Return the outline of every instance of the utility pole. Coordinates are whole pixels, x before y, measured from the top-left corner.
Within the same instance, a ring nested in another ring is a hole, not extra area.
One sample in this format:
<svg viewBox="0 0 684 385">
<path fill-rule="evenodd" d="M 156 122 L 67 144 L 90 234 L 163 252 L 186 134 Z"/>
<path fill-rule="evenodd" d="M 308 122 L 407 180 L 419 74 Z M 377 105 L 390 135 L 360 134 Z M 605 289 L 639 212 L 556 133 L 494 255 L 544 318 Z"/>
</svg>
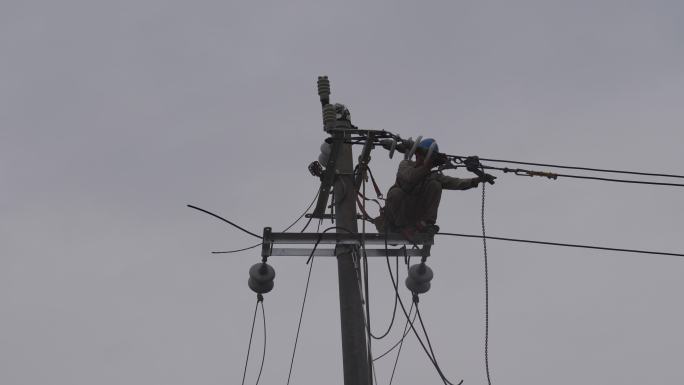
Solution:
<svg viewBox="0 0 684 385">
<path fill-rule="evenodd" d="M 335 254 L 337 258 L 343 361 L 344 385 L 370 385 L 370 371 L 367 353 L 366 332 L 362 300 L 355 263 L 352 254 L 356 245 L 343 244 L 337 243 Z M 350 144 L 339 143 L 337 151 L 332 152 L 337 158 L 334 162 L 334 169 L 326 172 L 335 172 L 333 191 L 336 226 L 336 232 L 346 235 L 357 233 L 357 222 L 355 182 L 353 175 L 353 156 Z M 334 129 L 352 129 L 351 123 L 347 120 L 335 119 Z M 321 101 L 324 110 L 332 112 L 327 96 L 321 95 Z M 331 115 L 325 124 L 331 129 L 332 122 Z M 328 84 L 326 78 L 319 78 L 319 95 L 321 80 Z M 344 136 L 337 140 L 344 140 Z"/>
</svg>

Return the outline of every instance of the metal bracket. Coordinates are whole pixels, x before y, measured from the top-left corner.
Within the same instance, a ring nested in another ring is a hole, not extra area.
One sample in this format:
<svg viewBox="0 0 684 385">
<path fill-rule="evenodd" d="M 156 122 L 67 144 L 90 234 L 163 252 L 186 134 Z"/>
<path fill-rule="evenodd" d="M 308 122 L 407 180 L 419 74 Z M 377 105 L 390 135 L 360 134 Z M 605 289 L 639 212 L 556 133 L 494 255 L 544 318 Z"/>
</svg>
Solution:
<svg viewBox="0 0 684 385">
<path fill-rule="evenodd" d="M 279 244 L 285 245 L 324 244 L 347 245 L 360 248 L 362 242 L 366 245 L 388 245 L 388 248 L 366 248 L 366 255 L 374 257 L 393 256 L 401 256 L 405 255 L 427 257 L 429 256 L 431 247 L 434 243 L 434 236 L 427 234 L 416 234 L 413 242 L 404 239 L 402 235 L 397 233 L 389 233 L 385 239 L 385 234 L 372 233 L 360 234 L 332 233 L 275 233 L 268 227 L 264 229 L 262 245 L 262 257 L 277 256 L 310 256 L 313 248 L 275 248 L 274 245 Z M 335 256 L 335 249 L 316 248 L 313 256 Z M 394 248 L 398 245 L 407 246 L 423 246 L 414 249 Z"/>
</svg>

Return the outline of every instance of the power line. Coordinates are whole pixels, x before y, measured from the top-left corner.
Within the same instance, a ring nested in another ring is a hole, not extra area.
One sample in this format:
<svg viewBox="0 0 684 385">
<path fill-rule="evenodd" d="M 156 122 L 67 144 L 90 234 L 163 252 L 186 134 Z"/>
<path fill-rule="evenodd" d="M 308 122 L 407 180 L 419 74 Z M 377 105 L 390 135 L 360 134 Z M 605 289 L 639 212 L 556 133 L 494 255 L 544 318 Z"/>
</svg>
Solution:
<svg viewBox="0 0 684 385">
<path fill-rule="evenodd" d="M 409 323 L 408 319 L 405 324 L 405 327 L 401 338 L 393 345 L 383 353 L 380 355 L 374 358 L 373 361 L 376 361 L 382 358 L 393 351 L 398 346 L 402 343 L 405 337 L 410 333 L 410 329 L 408 329 L 408 321 Z M 413 303 L 412 303 L 410 308 L 409 309 L 409 314 L 410 316 L 413 310 Z M 417 316 L 414 312 L 412 321 L 410 322 L 414 322 Z"/>
<path fill-rule="evenodd" d="M 287 383 L 289 385 L 293 368 L 293 365 L 295 357 L 298 340 L 301 328 L 305 305 L 307 297 L 308 291 L 313 265 L 313 256 L 317 247 L 320 242 L 320 236 L 319 239 L 314 246 L 311 253 L 309 259 L 311 262 L 309 265 L 309 269 L 302 302 L 298 324 L 291 360 L 288 376 Z M 307 260 L 307 265 L 309 262 Z"/>
<path fill-rule="evenodd" d="M 431 363 L 432 363 L 440 378 L 444 383 L 446 385 L 455 385 L 449 381 L 443 373 L 441 369 L 434 358 L 430 353 L 415 328 L 413 322 L 409 322 L 411 329 L 416 337 Z M 389 274 L 392 281 L 393 287 L 395 287 L 395 294 L 398 298 L 398 301 L 405 316 L 407 320 L 410 320 L 410 317 L 406 310 L 402 300 L 399 295 L 398 289 L 398 285 L 395 280 L 392 272 L 388 254 L 387 234 L 385 240 L 386 261 L 388 269 Z M 462 384 L 463 380 L 461 380 L 457 385 Z"/>
<path fill-rule="evenodd" d="M 246 373 L 248 365 L 251 347 L 257 312 L 260 303 L 262 303 L 262 311 L 263 309 L 263 297 L 260 293 L 257 296 L 257 301 L 255 305 L 252 325 L 250 335 L 246 357 L 245 362 L 242 381 L 242 385 L 244 385 L 246 377 Z M 263 368 L 263 358 L 265 358 L 265 339 L 266 333 L 264 335 L 264 354 L 262 360 L 261 368 Z M 265 315 L 264 317 L 264 333 L 265 333 Z M 260 378 L 261 374 L 261 370 L 260 368 L 259 377 Z M 259 379 L 257 383 L 258 384 Z"/>
<path fill-rule="evenodd" d="M 634 253 L 644 254 L 661 255 L 684 257 L 684 253 L 675 253 L 651 251 L 631 249 L 606 247 L 586 245 L 563 243 L 543 241 L 539 241 L 513 238 L 499 237 L 477 235 L 454 233 L 440 232 L 436 235 L 443 235 L 473 238 L 484 238 L 488 239 L 515 242 L 538 244 L 578 248 L 592 249 L 612 251 Z"/>
<path fill-rule="evenodd" d="M 267 336 L 266 323 L 265 312 L 263 302 L 263 298 L 260 302 L 261 306 L 263 322 L 263 333 L 264 337 L 263 342 L 263 350 L 261 363 L 258 376 L 255 385 L 258 385 L 261 377 L 265 360 L 267 341 Z"/>
<path fill-rule="evenodd" d="M 655 182 L 634 180 L 630 180 L 610 178 L 597 177 L 577 175 L 567 174 L 545 173 L 540 173 L 527 170 L 503 168 L 502 167 L 482 166 L 485 169 L 502 171 L 505 173 L 515 173 L 516 175 L 527 176 L 542 175 L 554 179 L 557 177 L 561 177 L 579 179 L 593 180 L 613 182 L 626 183 L 634 184 L 655 185 L 663 186 L 684 187 L 684 184 L 679 183 L 659 182 Z"/>
<path fill-rule="evenodd" d="M 188 204 L 187 207 L 200 211 L 219 219 L 244 232 L 257 238 L 262 239 L 262 237 L 248 230 L 247 230 L 240 226 L 218 215 L 209 211 L 198 207 L 193 205 Z"/>
<path fill-rule="evenodd" d="M 316 201 L 318 196 L 319 192 L 317 191 L 312 201 L 309 205 L 299 217 L 292 223 L 288 227 L 283 230 L 283 232 L 287 232 L 291 228 L 300 221 Z M 257 244 L 247 247 L 239 249 L 224 251 L 213 251 L 212 254 L 226 254 L 235 253 L 239 252 L 244 251 L 258 247 L 262 245 L 261 243 L 257 243 Z M 308 221 L 306 225 L 301 231 L 302 232 L 307 228 L 311 220 Z"/>
<path fill-rule="evenodd" d="M 593 168 L 574 166 L 557 165 L 551 164 L 527 162 L 505 160 L 486 158 L 478 158 L 482 161 L 525 165 L 545 167 L 580 170 L 587 171 L 611 173 L 627 174 L 647 176 L 678 178 L 684 179 L 684 175 L 669 174 L 661 173 L 654 173 L 631 171 L 607 169 Z"/>
</svg>

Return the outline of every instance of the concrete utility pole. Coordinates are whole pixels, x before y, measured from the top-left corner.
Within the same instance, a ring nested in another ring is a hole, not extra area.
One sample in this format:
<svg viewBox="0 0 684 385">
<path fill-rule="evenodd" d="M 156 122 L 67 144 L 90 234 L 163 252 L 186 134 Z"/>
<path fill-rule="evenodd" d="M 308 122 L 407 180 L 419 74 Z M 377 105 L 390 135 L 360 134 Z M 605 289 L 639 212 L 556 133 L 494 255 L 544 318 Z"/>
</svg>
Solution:
<svg viewBox="0 0 684 385">
<path fill-rule="evenodd" d="M 338 273 L 342 340 L 344 385 L 370 385 L 370 371 L 367 353 L 366 332 L 361 294 L 358 282 L 357 271 L 352 255 L 355 245 L 337 243 L 335 253 L 338 265 Z M 335 205 L 335 225 L 339 227 L 335 232 L 347 235 L 351 232 L 357 234 L 356 194 L 353 173 L 353 158 L 350 144 L 339 143 L 336 150 L 331 155 L 336 157 L 330 165 L 333 169 L 326 172 L 335 172 L 333 188 L 333 193 Z M 353 129 L 352 125 L 347 119 L 332 119 L 333 108 L 329 103 L 329 84 L 326 77 L 319 77 L 319 92 L 324 113 L 326 129 Z M 333 134 L 340 142 L 339 134 Z M 321 194 L 325 193 L 322 188 Z"/>
<path fill-rule="evenodd" d="M 366 341 L 366 330 L 360 291 L 356 269 L 352 257 L 352 249 L 357 246 L 338 244 L 336 253 L 338 268 L 339 291 L 344 373 L 344 385 L 369 385 L 369 370 Z M 341 149 L 337 163 L 342 174 L 338 175 L 335 182 L 333 192 L 335 199 L 336 226 L 352 231 L 357 234 L 356 209 L 356 200 L 354 186 L 351 145 L 345 144 Z M 347 233 L 341 229 L 337 229 L 337 233 Z"/>
</svg>

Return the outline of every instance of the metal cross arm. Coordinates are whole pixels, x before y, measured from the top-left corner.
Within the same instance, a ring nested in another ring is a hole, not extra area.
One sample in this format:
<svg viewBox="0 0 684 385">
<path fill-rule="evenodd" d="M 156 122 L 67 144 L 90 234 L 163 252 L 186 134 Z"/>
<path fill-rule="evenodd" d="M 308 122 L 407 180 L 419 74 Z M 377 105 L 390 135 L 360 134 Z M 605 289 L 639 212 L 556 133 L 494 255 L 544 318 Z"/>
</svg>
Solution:
<svg viewBox="0 0 684 385">
<path fill-rule="evenodd" d="M 385 234 L 372 233 L 360 234 L 336 233 L 273 233 L 270 227 L 266 227 L 263 232 L 262 249 L 262 257 L 279 256 L 310 256 L 313 248 L 274 247 L 274 245 L 323 245 L 350 245 L 360 247 L 362 242 L 366 245 L 382 245 L 382 248 L 365 249 L 367 256 L 375 256 L 379 257 L 390 256 L 418 256 L 425 257 L 429 256 L 431 247 L 434 243 L 434 237 L 427 234 L 417 234 L 413 242 L 404 239 L 402 235 L 397 233 L 388 233 L 386 239 L 387 245 L 394 246 L 385 248 Z M 335 249 L 316 247 L 313 256 L 335 256 Z M 410 249 L 405 246 L 423 246 Z M 396 248 L 399 244 L 403 247 Z"/>
</svg>

